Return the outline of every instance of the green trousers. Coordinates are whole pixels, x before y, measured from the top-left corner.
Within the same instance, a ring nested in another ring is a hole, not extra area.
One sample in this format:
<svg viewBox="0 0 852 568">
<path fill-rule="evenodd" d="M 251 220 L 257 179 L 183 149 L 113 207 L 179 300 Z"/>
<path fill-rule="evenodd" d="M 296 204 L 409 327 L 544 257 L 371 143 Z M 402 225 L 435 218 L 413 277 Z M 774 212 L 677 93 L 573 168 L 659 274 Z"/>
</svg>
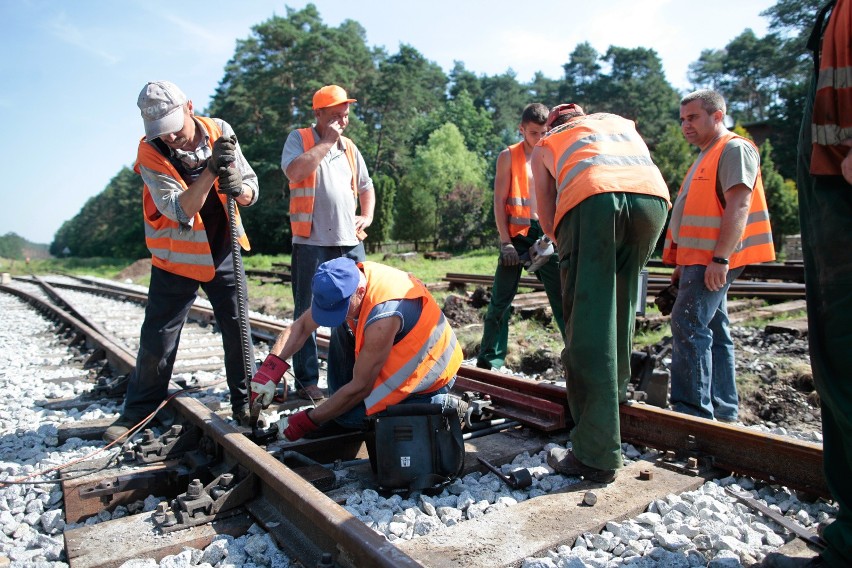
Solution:
<svg viewBox="0 0 852 568">
<path fill-rule="evenodd" d="M 571 433 L 574 454 L 584 464 L 601 469 L 615 469 L 622 466 L 619 412 L 619 403 L 626 400 L 626 390 L 630 377 L 630 360 L 638 294 L 638 277 L 653 252 L 666 220 L 668 204 L 661 198 L 640 194 L 610 192 L 594 195 L 584 200 L 561 219 L 556 234 L 560 260 L 563 307 L 566 329 L 562 359 L 565 370 L 568 404 L 576 426 Z"/>
<path fill-rule="evenodd" d="M 495 273 L 490 302 L 484 319 L 483 334 L 477 359 L 477 366 L 485 368 L 500 368 L 504 363 L 507 353 L 509 322 L 512 313 L 511 304 L 517 292 L 523 269 L 522 265 L 504 266 L 498 263 Z M 535 272 L 535 275 L 544 286 L 552 311 L 553 317 L 563 338 L 565 329 L 563 321 L 560 280 L 557 257 L 554 253 L 548 263 Z M 527 252 L 529 248 L 543 233 L 538 221 L 533 220 L 527 235 L 519 235 L 512 238 L 512 243 L 519 255 Z"/>
<path fill-rule="evenodd" d="M 852 222 L 852 186 L 840 176 L 811 176 L 809 172 L 811 149 L 811 122 L 814 89 L 813 84 L 806 103 L 798 151 L 798 182 L 802 245 L 804 259 L 810 354 L 813 377 L 821 402 L 823 441 L 824 471 L 830 491 L 839 506 L 838 519 L 823 532 L 828 547 L 823 556 L 830 566 L 852 566 L 852 249 L 848 242 L 849 227 Z"/>
</svg>

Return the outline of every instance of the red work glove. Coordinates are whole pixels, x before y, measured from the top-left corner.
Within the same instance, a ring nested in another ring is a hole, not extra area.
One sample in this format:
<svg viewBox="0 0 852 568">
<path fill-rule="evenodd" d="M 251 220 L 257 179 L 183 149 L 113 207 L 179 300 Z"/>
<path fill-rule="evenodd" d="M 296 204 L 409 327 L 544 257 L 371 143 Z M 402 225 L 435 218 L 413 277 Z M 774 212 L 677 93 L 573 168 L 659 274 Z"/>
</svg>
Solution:
<svg viewBox="0 0 852 568">
<path fill-rule="evenodd" d="M 319 426 L 312 420 L 308 414 L 309 410 L 303 410 L 289 417 L 288 424 L 283 433 L 286 439 L 292 442 L 300 439 L 304 436 L 316 430 Z"/>
<path fill-rule="evenodd" d="M 256 400 L 260 402 L 265 409 L 273 400 L 277 386 L 286 372 L 290 367 L 288 363 L 277 356 L 270 353 L 265 360 L 252 379 L 251 384 L 250 402 L 253 407 Z M 285 397 L 286 395 L 286 381 L 285 383 Z"/>
</svg>

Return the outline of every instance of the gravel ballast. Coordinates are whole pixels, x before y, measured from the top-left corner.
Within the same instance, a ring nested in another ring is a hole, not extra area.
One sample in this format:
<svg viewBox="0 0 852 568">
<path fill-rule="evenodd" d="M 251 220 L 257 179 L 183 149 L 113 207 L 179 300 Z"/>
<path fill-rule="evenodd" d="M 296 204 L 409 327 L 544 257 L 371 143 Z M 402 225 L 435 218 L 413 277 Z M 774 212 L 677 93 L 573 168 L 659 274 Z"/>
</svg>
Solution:
<svg viewBox="0 0 852 568">
<path fill-rule="evenodd" d="M 525 568 L 597 566 L 749 566 L 792 538 L 784 529 L 759 516 L 724 492 L 724 486 L 737 487 L 803 526 L 812 527 L 837 515 L 833 505 L 824 502 L 806 503 L 782 487 L 757 486 L 748 478 L 728 478 L 709 482 L 696 491 L 656 501 L 641 516 L 622 523 L 609 523 L 602 533 L 585 535 L 571 546 L 565 546 L 524 562 Z M 4 324 L 0 330 L 0 387 L 6 395 L 0 409 L 0 481 L 23 477 L 88 455 L 104 447 L 103 443 L 72 439 L 59 446 L 56 428 L 63 423 L 117 416 L 118 409 L 114 403 L 77 410 L 55 411 L 36 406 L 36 401 L 77 396 L 91 387 L 81 363 L 86 355 L 70 350 L 56 333 L 54 324 L 13 296 L 0 293 L 0 311 Z M 524 490 L 511 490 L 493 474 L 471 474 L 457 481 L 433 498 L 419 494 L 384 497 L 369 489 L 355 490 L 346 498 L 345 508 L 390 541 L 406 540 L 502 509 L 521 501 L 564 489 L 579 481 L 558 474 L 548 467 L 544 458 L 550 446 L 535 455 L 522 454 L 503 468 L 504 474 L 516 467 L 526 467 L 533 475 L 533 485 Z M 6 484 L 0 488 L 0 551 L 14 566 L 67 566 L 62 531 L 66 529 L 58 483 Z M 255 527 L 241 538 L 221 537 L 204 551 L 188 551 L 161 560 L 138 559 L 126 566 L 290 566 L 288 559 L 261 528 Z M 91 524 L 129 514 L 122 506 L 113 513 L 87 520 Z M 625 460 L 641 459 L 640 450 L 624 444 Z M 137 507 L 151 511 L 160 500 L 153 496 Z M 55 472 L 36 479 L 55 479 Z M 336 473 L 343 479 L 346 470 Z"/>
</svg>

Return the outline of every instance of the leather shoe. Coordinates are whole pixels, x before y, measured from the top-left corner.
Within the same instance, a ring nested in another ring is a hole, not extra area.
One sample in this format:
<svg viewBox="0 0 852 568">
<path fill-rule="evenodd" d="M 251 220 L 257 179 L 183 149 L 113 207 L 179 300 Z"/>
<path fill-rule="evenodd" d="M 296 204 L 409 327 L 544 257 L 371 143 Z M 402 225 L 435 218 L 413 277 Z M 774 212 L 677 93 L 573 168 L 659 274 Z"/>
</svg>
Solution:
<svg viewBox="0 0 852 568">
<path fill-rule="evenodd" d="M 316 385 L 308 385 L 307 387 L 301 388 L 296 391 L 297 396 L 301 398 L 314 401 L 319 400 L 325 399 L 326 397 L 322 390 Z"/>
<path fill-rule="evenodd" d="M 563 475 L 570 476 L 582 477 L 587 480 L 602 483 L 610 483 L 615 480 L 616 474 L 615 470 L 604 470 L 591 467 L 584 464 L 578 460 L 571 450 L 560 448 L 554 448 L 549 451 L 547 458 L 548 465 L 555 470 Z"/>
</svg>

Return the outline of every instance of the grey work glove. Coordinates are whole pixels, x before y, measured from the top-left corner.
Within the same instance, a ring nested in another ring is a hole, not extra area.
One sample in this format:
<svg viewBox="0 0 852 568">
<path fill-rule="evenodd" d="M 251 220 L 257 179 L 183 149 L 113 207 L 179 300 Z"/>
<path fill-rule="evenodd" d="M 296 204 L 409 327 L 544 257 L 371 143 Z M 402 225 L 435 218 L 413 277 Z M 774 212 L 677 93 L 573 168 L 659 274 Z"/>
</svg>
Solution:
<svg viewBox="0 0 852 568">
<path fill-rule="evenodd" d="M 515 248 L 510 241 L 501 244 L 499 262 L 503 266 L 517 266 L 520 262 L 519 256 Z"/>
<path fill-rule="evenodd" d="M 214 175 L 218 175 L 221 169 L 236 161 L 236 135 L 228 137 L 221 136 L 213 143 L 212 156 L 208 161 L 207 167 Z"/>
<path fill-rule="evenodd" d="M 235 164 L 230 167 L 220 167 L 217 172 L 219 181 L 219 193 L 228 195 L 234 198 L 238 198 L 243 194 L 242 179 L 242 173 Z"/>
</svg>

